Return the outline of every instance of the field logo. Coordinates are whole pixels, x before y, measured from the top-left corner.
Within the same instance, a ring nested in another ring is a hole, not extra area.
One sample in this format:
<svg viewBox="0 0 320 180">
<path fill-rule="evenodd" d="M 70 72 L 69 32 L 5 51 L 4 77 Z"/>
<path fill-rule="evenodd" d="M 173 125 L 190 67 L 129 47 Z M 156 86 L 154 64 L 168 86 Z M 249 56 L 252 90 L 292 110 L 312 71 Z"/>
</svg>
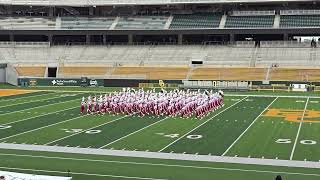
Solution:
<svg viewBox="0 0 320 180">
<path fill-rule="evenodd" d="M 163 80 L 159 80 L 159 85 L 162 89 L 163 88 L 165 87 L 165 84 Z"/>
<path fill-rule="evenodd" d="M 285 121 L 296 122 L 300 123 L 302 119 L 304 111 L 305 110 L 301 110 L 283 109 L 268 109 L 266 113 L 262 116 L 269 117 L 280 117 L 284 119 Z M 306 110 L 304 116 L 303 122 L 308 123 L 320 123 L 320 111 L 308 110 Z"/>
</svg>

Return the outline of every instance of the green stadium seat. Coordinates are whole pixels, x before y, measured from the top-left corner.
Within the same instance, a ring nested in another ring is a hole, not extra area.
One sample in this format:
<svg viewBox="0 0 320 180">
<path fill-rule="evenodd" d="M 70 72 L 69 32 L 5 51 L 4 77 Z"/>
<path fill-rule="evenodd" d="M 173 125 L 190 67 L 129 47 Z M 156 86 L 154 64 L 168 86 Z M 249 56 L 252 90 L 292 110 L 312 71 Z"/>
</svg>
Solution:
<svg viewBox="0 0 320 180">
<path fill-rule="evenodd" d="M 220 13 L 196 13 L 198 14 L 182 15 L 174 15 L 173 20 L 171 24 L 170 29 L 190 29 L 209 28 L 218 28 L 221 20 L 222 14 Z"/>
<path fill-rule="evenodd" d="M 225 28 L 272 28 L 274 23 L 274 16 L 228 16 L 226 21 Z"/>
<path fill-rule="evenodd" d="M 280 27 L 284 28 L 291 27 L 319 27 L 320 25 L 320 15 L 282 15 L 280 18 Z"/>
</svg>

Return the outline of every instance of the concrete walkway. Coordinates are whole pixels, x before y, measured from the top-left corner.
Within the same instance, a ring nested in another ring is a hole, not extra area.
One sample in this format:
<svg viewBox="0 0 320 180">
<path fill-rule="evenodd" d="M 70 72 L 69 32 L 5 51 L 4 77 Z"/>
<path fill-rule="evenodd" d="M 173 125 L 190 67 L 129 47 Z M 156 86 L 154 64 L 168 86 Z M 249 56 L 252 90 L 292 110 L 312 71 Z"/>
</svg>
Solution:
<svg viewBox="0 0 320 180">
<path fill-rule="evenodd" d="M 23 150 L 33 151 L 52 152 L 68 153 L 77 154 L 102 155 L 128 157 L 152 158 L 157 159 L 185 160 L 192 161 L 215 162 L 231 163 L 244 164 L 263 165 L 278 166 L 292 167 L 311 168 L 320 168 L 320 162 L 300 161 L 286 160 L 264 159 L 251 158 L 233 157 L 201 155 L 182 154 L 170 153 L 149 152 L 139 151 L 110 150 L 104 149 L 83 148 L 67 147 L 54 146 L 32 145 L 16 144 L 0 143 L 0 149 Z"/>
</svg>

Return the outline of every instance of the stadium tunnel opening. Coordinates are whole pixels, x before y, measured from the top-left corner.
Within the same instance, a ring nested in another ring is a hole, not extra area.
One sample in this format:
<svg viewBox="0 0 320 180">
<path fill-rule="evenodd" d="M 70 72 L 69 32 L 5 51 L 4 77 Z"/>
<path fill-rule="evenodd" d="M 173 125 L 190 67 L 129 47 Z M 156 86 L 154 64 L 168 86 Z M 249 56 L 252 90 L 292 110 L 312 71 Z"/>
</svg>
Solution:
<svg viewBox="0 0 320 180">
<path fill-rule="evenodd" d="M 56 78 L 57 76 L 57 67 L 48 67 L 48 77 Z"/>
</svg>

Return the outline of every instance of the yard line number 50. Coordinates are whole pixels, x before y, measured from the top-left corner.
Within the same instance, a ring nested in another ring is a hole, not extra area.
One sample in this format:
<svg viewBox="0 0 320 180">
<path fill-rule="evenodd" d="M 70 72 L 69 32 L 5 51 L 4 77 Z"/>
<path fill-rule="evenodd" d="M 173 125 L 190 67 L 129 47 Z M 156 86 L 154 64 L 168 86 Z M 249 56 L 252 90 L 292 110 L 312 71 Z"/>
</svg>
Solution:
<svg viewBox="0 0 320 180">
<path fill-rule="evenodd" d="M 300 144 L 307 145 L 313 145 L 317 144 L 317 141 L 311 140 L 300 140 Z M 279 139 L 275 141 L 276 143 L 283 144 L 289 144 L 293 143 L 291 139 Z"/>
</svg>

